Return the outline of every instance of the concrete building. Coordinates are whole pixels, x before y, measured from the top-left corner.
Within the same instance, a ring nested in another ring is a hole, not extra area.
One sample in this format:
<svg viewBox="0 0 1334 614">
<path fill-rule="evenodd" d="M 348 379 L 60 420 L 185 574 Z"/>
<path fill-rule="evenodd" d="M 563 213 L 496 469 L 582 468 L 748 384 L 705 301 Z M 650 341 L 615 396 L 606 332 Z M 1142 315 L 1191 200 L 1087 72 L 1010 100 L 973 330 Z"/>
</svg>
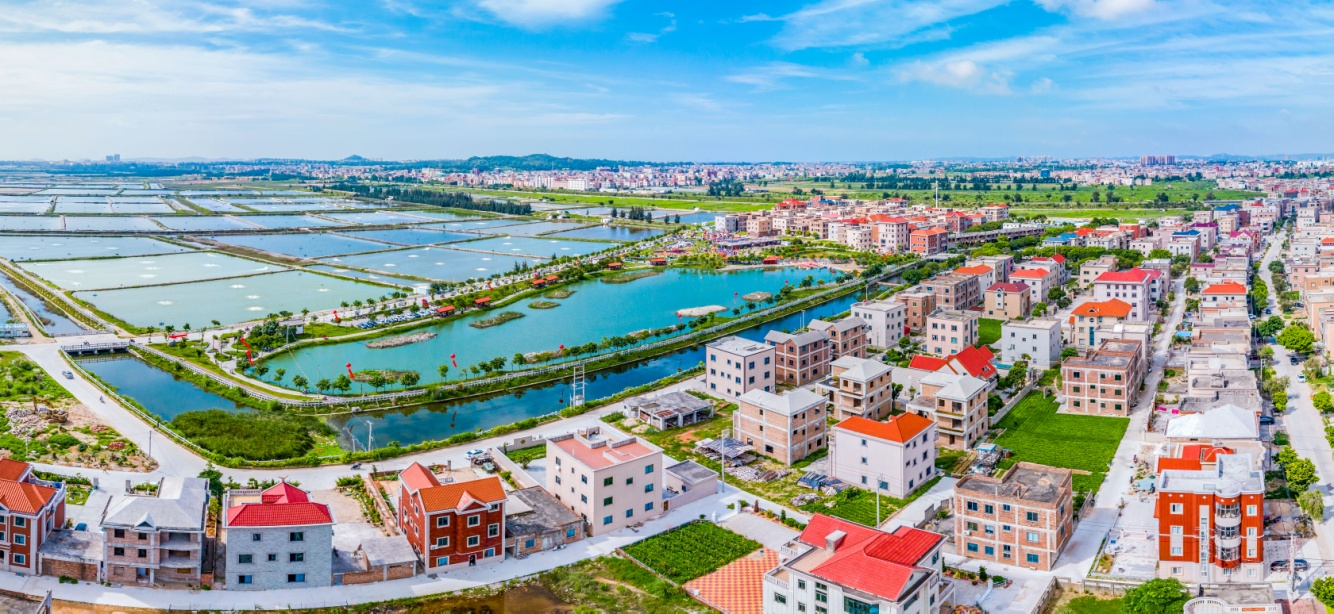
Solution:
<svg viewBox="0 0 1334 614">
<path fill-rule="evenodd" d="M 686 426 L 706 420 L 713 416 L 713 403 L 682 391 L 676 391 L 650 395 L 628 397 L 623 402 L 626 414 L 659 430 L 664 430 Z"/>
<path fill-rule="evenodd" d="M 807 325 L 809 330 L 823 332 L 829 339 L 830 352 L 829 357 L 831 361 L 846 356 L 861 358 L 866 357 L 867 336 L 869 331 L 869 324 L 854 315 L 832 322 L 817 319 L 812 321 Z"/>
<path fill-rule="evenodd" d="M 571 510 L 565 507 L 543 488 L 536 486 L 510 491 L 506 515 L 504 519 L 506 540 L 505 549 L 509 555 L 537 553 L 570 544 L 584 539 L 585 522 Z"/>
<path fill-rule="evenodd" d="M 1145 368 L 1139 341 L 1109 340 L 1102 343 L 1097 349 L 1080 356 L 1067 358 L 1062 365 L 1062 380 L 1067 412 L 1127 417 L 1136 403 Z"/>
<path fill-rule="evenodd" d="M 935 476 L 936 441 L 937 437 L 935 422 L 916 414 L 907 413 L 894 416 L 885 422 L 850 416 L 831 428 L 831 465 L 834 477 L 846 483 L 897 498 L 905 498 Z"/>
<path fill-rule="evenodd" d="M 1103 274 L 1109 272 L 1114 272 L 1118 270 L 1115 255 L 1106 254 L 1096 259 L 1084 262 L 1080 267 L 1079 276 L 1079 282 L 1081 287 L 1086 288 L 1091 288 L 1094 281 Z"/>
<path fill-rule="evenodd" d="M 1119 299 L 1110 299 L 1106 301 L 1086 301 L 1074 307 L 1071 314 L 1073 342 L 1081 352 L 1089 348 L 1097 347 L 1100 342 L 1096 338 L 1096 329 L 1101 326 L 1123 324 L 1128 321 L 1132 308 L 1130 304 Z"/>
<path fill-rule="evenodd" d="M 936 302 L 934 293 L 922 292 L 904 292 L 897 295 L 897 299 L 905 305 L 905 326 L 913 332 L 920 332 L 926 329 L 927 317 L 936 310 Z"/>
<path fill-rule="evenodd" d="M 409 542 L 422 559 L 426 574 L 482 564 L 493 564 L 504 560 L 506 540 L 504 521 L 507 496 L 500 478 L 495 476 L 462 482 L 441 482 L 427 467 L 415 462 L 399 474 L 400 488 L 397 510 L 398 520 Z"/>
<path fill-rule="evenodd" d="M 978 325 L 980 317 L 976 312 L 938 309 L 928 316 L 925 334 L 924 351 L 935 356 L 944 357 L 959 353 L 967 347 L 978 344 Z"/>
<path fill-rule="evenodd" d="M 881 361 L 845 356 L 831 363 L 831 376 L 817 384 L 817 390 L 827 398 L 832 406 L 830 410 L 837 419 L 855 416 L 878 420 L 886 417 L 892 413 L 892 367 Z"/>
<path fill-rule="evenodd" d="M 734 437 L 752 446 L 759 452 L 787 465 L 791 464 L 825 447 L 826 415 L 824 409 L 827 402 L 824 397 L 803 388 L 797 388 L 779 395 L 759 390 L 751 390 L 741 397 L 734 415 Z"/>
<path fill-rule="evenodd" d="M 1002 323 L 1002 332 L 1000 341 L 1002 362 L 1011 365 L 1029 355 L 1029 366 L 1045 370 L 1060 362 L 1063 348 L 1063 333 L 1060 321 L 1053 319 L 1035 319 L 1026 321 L 1010 321 Z"/>
<path fill-rule="evenodd" d="M 987 288 L 983 297 L 983 312 L 987 318 L 1008 320 L 1028 318 L 1032 310 L 1031 295 L 1030 288 L 1025 282 L 1017 282 L 995 283 Z"/>
<path fill-rule="evenodd" d="M 931 228 L 913 231 L 909 235 L 911 251 L 921 256 L 929 256 L 942 253 L 949 249 L 948 231 L 943 228 Z"/>
<path fill-rule="evenodd" d="M 1010 282 L 1022 282 L 1029 288 L 1029 301 L 1031 306 L 1035 306 L 1039 303 L 1046 303 L 1049 290 L 1056 286 L 1056 275 L 1050 270 L 1039 268 L 1023 268 L 1011 273 Z"/>
<path fill-rule="evenodd" d="M 775 361 L 774 371 L 777 382 L 798 386 L 820 379 L 828 374 L 831 352 L 829 335 L 821 331 L 810 330 L 793 334 L 772 330 L 765 335 L 765 341 L 773 349 Z"/>
<path fill-rule="evenodd" d="M 1127 320 L 1134 322 L 1149 322 L 1156 316 L 1151 309 L 1153 302 L 1151 287 L 1152 277 L 1162 272 L 1154 270 L 1146 270 L 1136 267 L 1128 270 L 1104 273 L 1095 279 L 1093 284 L 1095 301 L 1104 301 L 1117 299 L 1132 306 Z"/>
<path fill-rule="evenodd" d="M 937 275 L 922 282 L 921 286 L 925 292 L 930 292 L 936 295 L 936 304 L 938 308 L 956 310 L 965 310 L 971 308 L 980 302 L 980 288 L 988 286 L 980 286 L 978 276 L 949 273 Z"/>
<path fill-rule="evenodd" d="M 224 494 L 222 504 L 223 514 L 219 538 L 224 552 L 226 587 L 231 590 L 265 590 L 330 586 L 332 581 L 333 537 L 334 519 L 327 504 L 311 502 L 307 492 L 283 481 L 267 489 L 231 489 Z"/>
<path fill-rule="evenodd" d="M 751 390 L 773 391 L 776 384 L 774 359 L 776 350 L 766 344 L 735 336 L 729 336 L 706 344 L 706 361 L 705 386 L 711 394 L 734 400 Z"/>
<path fill-rule="evenodd" d="M 906 306 L 901 302 L 885 300 L 887 301 L 870 301 L 854 303 L 851 308 L 851 315 L 861 319 L 868 324 L 867 341 L 869 346 L 879 348 L 895 348 L 905 333 L 906 319 Z"/>
<path fill-rule="evenodd" d="M 100 525 L 104 538 L 104 565 L 103 581 L 123 584 L 157 586 L 172 584 L 199 584 L 205 537 L 205 524 L 209 499 L 208 480 L 196 478 L 165 477 L 160 480 L 156 492 L 148 494 L 127 494 L 114 500 L 104 512 Z"/>
<path fill-rule="evenodd" d="M 1072 471 L 1020 461 L 999 478 L 981 475 L 966 475 L 955 484 L 955 541 L 959 554 L 973 558 L 1044 571 L 1053 569 L 1062 551 L 1069 542 L 1074 530 L 1073 516 Z"/>
<path fill-rule="evenodd" d="M 917 382 L 921 389 L 917 397 L 908 404 L 908 411 L 933 420 L 936 424 L 938 436 L 937 445 L 958 450 L 970 450 L 982 437 L 988 428 L 987 395 L 987 386 L 985 382 L 971 376 L 936 372 L 923 377 Z"/>
<path fill-rule="evenodd" d="M 601 535 L 660 515 L 663 458 L 661 450 L 634 437 L 616 440 L 603 435 L 599 426 L 548 439 L 547 490 L 586 522 L 588 536 Z"/>
<path fill-rule="evenodd" d="M 1155 503 L 1158 522 L 1159 576 L 1177 578 L 1183 582 L 1218 584 L 1227 582 L 1260 583 L 1266 578 L 1264 539 L 1265 528 L 1264 515 L 1265 477 L 1248 454 L 1227 454 L 1218 457 L 1215 468 L 1195 470 L 1166 470 L 1160 474 Z"/>
<path fill-rule="evenodd" d="M 667 467 L 664 473 L 663 513 L 719 493 L 719 473 L 690 460 L 686 460 Z"/>
</svg>

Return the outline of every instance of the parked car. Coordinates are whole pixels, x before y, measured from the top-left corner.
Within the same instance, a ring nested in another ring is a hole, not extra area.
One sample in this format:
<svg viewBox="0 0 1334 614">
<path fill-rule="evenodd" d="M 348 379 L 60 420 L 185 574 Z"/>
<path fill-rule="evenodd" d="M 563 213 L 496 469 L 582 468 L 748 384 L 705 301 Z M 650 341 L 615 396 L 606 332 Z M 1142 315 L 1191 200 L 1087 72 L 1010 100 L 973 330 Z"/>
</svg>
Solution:
<svg viewBox="0 0 1334 614">
<path fill-rule="evenodd" d="M 1271 563 L 1270 568 L 1272 572 L 1284 571 L 1288 570 L 1288 559 L 1283 559 L 1281 560 L 1277 560 Z M 1304 559 L 1294 559 L 1293 561 L 1294 567 L 1297 572 L 1303 572 L 1309 570 L 1309 563 Z"/>
<path fill-rule="evenodd" d="M 486 454 L 484 450 L 480 449 L 474 449 L 469 451 L 465 453 L 466 458 L 470 460 L 480 457 Z"/>
<path fill-rule="evenodd" d="M 1291 355 L 1293 356 L 1290 356 L 1290 364 L 1294 365 L 1298 365 L 1300 361 L 1299 362 L 1299 358 L 1295 355 Z"/>
<path fill-rule="evenodd" d="M 1268 415 L 1262 415 L 1259 419 L 1259 424 L 1264 425 L 1271 425 L 1275 424 L 1275 417 Z"/>
<path fill-rule="evenodd" d="M 1299 374 L 1297 378 L 1299 382 L 1304 383 L 1306 382 L 1306 378 L 1305 374 Z"/>
</svg>

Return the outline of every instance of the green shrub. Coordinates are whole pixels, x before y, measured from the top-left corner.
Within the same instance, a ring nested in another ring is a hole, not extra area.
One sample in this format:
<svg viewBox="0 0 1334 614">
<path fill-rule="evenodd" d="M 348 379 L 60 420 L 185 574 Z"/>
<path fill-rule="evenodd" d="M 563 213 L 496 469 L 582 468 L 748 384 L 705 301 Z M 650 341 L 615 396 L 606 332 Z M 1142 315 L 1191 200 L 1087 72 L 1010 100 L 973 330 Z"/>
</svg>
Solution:
<svg viewBox="0 0 1334 614">
<path fill-rule="evenodd" d="M 171 421 L 172 427 L 182 435 L 205 449 L 223 456 L 254 461 L 286 459 L 303 456 L 313 448 L 315 443 L 311 433 L 331 433 L 332 429 L 314 417 L 254 412 L 232 412 L 216 410 L 184 412 Z"/>
</svg>

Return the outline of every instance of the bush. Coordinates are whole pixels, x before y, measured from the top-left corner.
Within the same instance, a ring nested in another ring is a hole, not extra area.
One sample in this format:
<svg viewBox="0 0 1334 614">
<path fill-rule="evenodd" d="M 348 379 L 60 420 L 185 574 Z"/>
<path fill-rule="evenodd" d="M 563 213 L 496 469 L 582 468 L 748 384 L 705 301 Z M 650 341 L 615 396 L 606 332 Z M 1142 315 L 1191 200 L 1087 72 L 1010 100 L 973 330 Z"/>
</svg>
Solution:
<svg viewBox="0 0 1334 614">
<path fill-rule="evenodd" d="M 286 459 L 303 456 L 313 448 L 315 443 L 311 433 L 332 433 L 331 429 L 320 420 L 306 416 L 277 415 L 254 412 L 230 412 L 216 409 L 182 413 L 171 421 L 172 427 L 183 436 L 207 450 L 224 456 L 254 461 Z"/>
<path fill-rule="evenodd" d="M 1127 592 L 1124 598 L 1123 605 L 1124 611 L 1133 614 L 1154 614 L 1177 613 L 1181 612 L 1187 599 L 1186 588 L 1180 581 L 1174 578 L 1160 578 L 1151 580 Z"/>
<path fill-rule="evenodd" d="M 63 450 L 67 450 L 71 447 L 78 445 L 80 443 L 78 439 L 67 433 L 58 433 L 47 438 L 48 445 Z"/>
</svg>

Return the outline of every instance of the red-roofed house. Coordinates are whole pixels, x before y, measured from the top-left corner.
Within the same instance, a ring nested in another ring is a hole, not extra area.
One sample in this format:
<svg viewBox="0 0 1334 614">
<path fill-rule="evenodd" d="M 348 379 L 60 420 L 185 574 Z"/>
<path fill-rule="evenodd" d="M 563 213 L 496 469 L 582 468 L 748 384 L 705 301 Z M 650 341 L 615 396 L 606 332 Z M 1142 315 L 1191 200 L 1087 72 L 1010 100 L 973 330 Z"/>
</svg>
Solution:
<svg viewBox="0 0 1334 614">
<path fill-rule="evenodd" d="M 1047 294 L 1049 290 L 1057 285 L 1056 274 L 1051 270 L 1040 268 L 1026 268 L 1017 270 L 1010 274 L 1010 282 L 1021 282 L 1027 285 L 1029 289 L 1029 300 L 1031 305 L 1036 305 L 1047 301 Z"/>
<path fill-rule="evenodd" d="M 1067 259 L 1061 254 L 1057 253 L 1050 257 L 1035 257 L 1025 264 L 1030 268 L 1038 268 L 1052 272 L 1055 277 L 1054 285 L 1061 285 L 1069 281 L 1069 272 L 1065 264 Z"/>
<path fill-rule="evenodd" d="M 988 288 L 996 282 L 996 272 L 992 267 L 984 265 L 975 265 L 973 266 L 964 266 L 956 268 L 954 273 L 958 275 L 969 276 L 977 277 L 978 288 Z"/>
<path fill-rule="evenodd" d="M 941 580 L 942 562 L 940 550 L 945 538 L 941 535 L 908 526 L 887 532 L 816 513 L 799 537 L 787 546 L 800 553 L 765 574 L 763 602 L 765 614 L 785 614 L 825 612 L 849 612 L 867 614 L 874 612 L 936 612 L 943 602 L 954 599 L 953 585 Z"/>
<path fill-rule="evenodd" d="M 1095 300 L 1102 301 L 1117 299 L 1129 304 L 1131 308 L 1128 320 L 1132 322 L 1149 322 L 1153 317 L 1150 307 L 1153 301 L 1151 283 L 1154 277 L 1151 273 L 1157 272 L 1136 267 L 1127 270 L 1107 272 L 1098 276 L 1093 283 Z"/>
<path fill-rule="evenodd" d="M 1232 281 L 1228 281 L 1210 285 L 1202 290 L 1201 306 L 1224 308 L 1229 307 L 1246 307 L 1248 304 L 1247 300 L 1248 290 L 1245 285 Z"/>
<path fill-rule="evenodd" d="M 959 352 L 944 358 L 922 355 L 913 356 L 908 367 L 913 370 L 922 371 L 922 375 L 937 372 L 942 372 L 958 375 L 968 375 L 986 382 L 989 390 L 997 384 L 998 373 L 993 363 L 995 355 L 989 347 L 968 346 Z"/>
<path fill-rule="evenodd" d="M 883 219 L 877 219 L 873 215 L 873 238 L 877 245 L 877 250 L 881 253 L 896 253 L 908 250 L 911 230 L 907 219 L 902 217 L 890 217 Z"/>
<path fill-rule="evenodd" d="M 934 464 L 937 452 L 934 445 L 937 435 L 935 421 L 912 413 L 905 413 L 891 417 L 888 421 L 880 422 L 860 417 L 850 417 L 832 427 L 831 467 L 833 477 L 860 488 L 876 490 L 891 497 L 904 498 L 928 482 L 935 474 Z"/>
<path fill-rule="evenodd" d="M 586 524 L 588 536 L 601 535 L 663 514 L 663 451 L 633 437 L 613 441 L 604 435 L 598 426 L 547 439 L 547 456 L 546 489 L 562 504 L 580 516 Z"/>
<path fill-rule="evenodd" d="M 1156 473 L 1160 473 L 1166 470 L 1198 471 L 1207 469 L 1216 470 L 1219 455 L 1233 454 L 1237 451 L 1231 448 L 1201 444 L 1183 444 L 1175 456 L 1160 456 L 1157 462 Z"/>
<path fill-rule="evenodd" d="M 284 481 L 266 489 L 233 489 L 225 492 L 222 504 L 223 514 L 220 536 L 226 555 L 223 573 L 227 589 L 235 590 L 272 590 L 281 588 L 330 586 L 332 582 L 333 518 L 328 505 L 309 501 L 308 493 Z"/>
<path fill-rule="evenodd" d="M 5 459 L 0 461 L 0 508 L 6 516 L 0 516 L 7 523 L 0 526 L 0 531 L 8 532 L 7 539 L 0 535 L 0 570 L 23 574 L 37 574 L 40 569 L 38 551 L 54 530 L 64 527 L 66 490 L 62 483 L 40 480 L 33 475 L 31 466 L 27 463 Z"/>
<path fill-rule="evenodd" d="M 986 289 L 983 296 L 983 311 L 989 319 L 1021 319 L 1027 317 L 1031 311 L 1031 298 L 1029 286 L 1020 280 L 1011 282 L 993 284 Z"/>
<path fill-rule="evenodd" d="M 426 467 L 415 462 L 399 474 L 400 490 L 397 512 L 399 524 L 413 547 L 423 559 L 425 572 L 430 573 L 480 564 L 501 562 L 504 558 L 505 530 L 505 505 L 508 499 L 500 478 L 494 476 L 470 481 L 443 483 Z"/>
<path fill-rule="evenodd" d="M 910 250 L 922 256 L 934 255 L 947 251 L 949 247 L 948 231 L 939 227 L 914 231 L 909 234 Z"/>
<path fill-rule="evenodd" d="M 1122 324 L 1126 322 L 1131 312 L 1131 305 L 1119 299 L 1110 299 L 1106 301 L 1086 301 L 1076 306 L 1072 311 L 1071 320 L 1075 344 L 1080 351 L 1097 345 L 1096 330 L 1104 324 Z"/>
</svg>

